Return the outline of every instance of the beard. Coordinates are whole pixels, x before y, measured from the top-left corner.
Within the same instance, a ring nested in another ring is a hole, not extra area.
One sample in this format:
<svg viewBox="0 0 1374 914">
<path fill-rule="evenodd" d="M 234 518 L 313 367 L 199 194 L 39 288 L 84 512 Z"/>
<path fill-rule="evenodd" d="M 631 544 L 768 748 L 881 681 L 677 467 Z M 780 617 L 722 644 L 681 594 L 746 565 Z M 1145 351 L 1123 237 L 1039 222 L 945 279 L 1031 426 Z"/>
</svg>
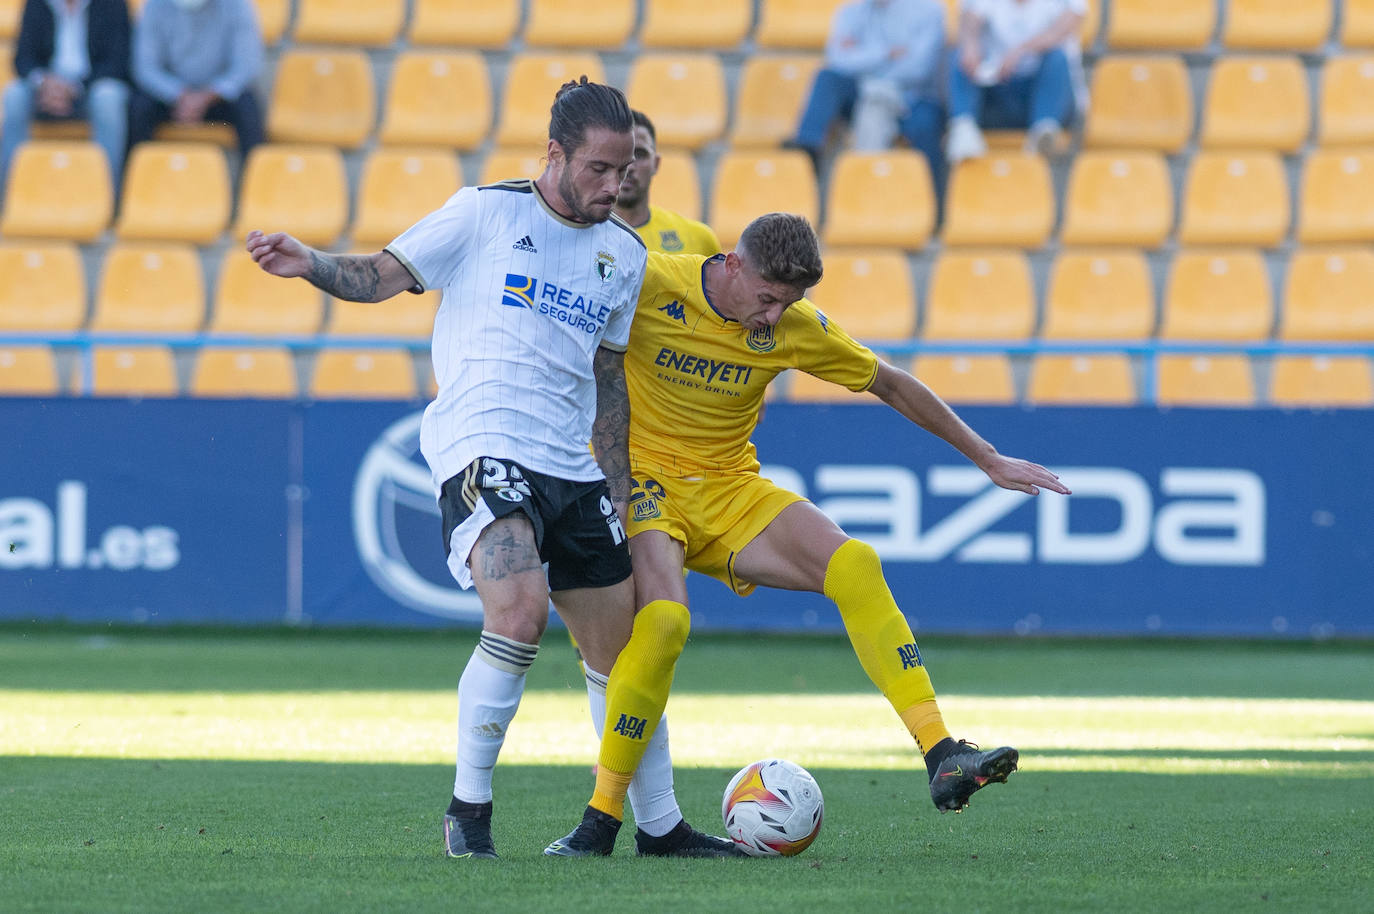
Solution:
<svg viewBox="0 0 1374 914">
<path fill-rule="evenodd" d="M 569 172 L 565 169 L 559 179 L 558 190 L 564 204 L 569 210 L 576 221 L 587 223 L 599 223 L 607 221 L 611 214 L 616 201 L 612 200 L 606 208 L 605 212 L 600 214 L 590 211 L 589 205 L 584 205 L 582 201 L 578 199 Z"/>
</svg>

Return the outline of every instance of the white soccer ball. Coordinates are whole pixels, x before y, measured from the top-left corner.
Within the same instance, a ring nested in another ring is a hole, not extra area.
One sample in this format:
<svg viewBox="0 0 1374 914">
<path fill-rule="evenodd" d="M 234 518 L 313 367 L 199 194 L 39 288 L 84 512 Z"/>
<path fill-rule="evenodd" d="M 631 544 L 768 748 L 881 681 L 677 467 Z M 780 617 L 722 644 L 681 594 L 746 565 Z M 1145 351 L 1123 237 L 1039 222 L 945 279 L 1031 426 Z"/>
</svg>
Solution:
<svg viewBox="0 0 1374 914">
<path fill-rule="evenodd" d="M 731 779 L 724 793 L 722 812 L 727 835 L 746 853 L 753 856 L 793 856 L 801 853 L 814 841 L 821 827 L 823 812 L 823 800 L 820 788 L 811 774 L 797 764 L 782 759 L 766 759 L 746 766 Z"/>
</svg>

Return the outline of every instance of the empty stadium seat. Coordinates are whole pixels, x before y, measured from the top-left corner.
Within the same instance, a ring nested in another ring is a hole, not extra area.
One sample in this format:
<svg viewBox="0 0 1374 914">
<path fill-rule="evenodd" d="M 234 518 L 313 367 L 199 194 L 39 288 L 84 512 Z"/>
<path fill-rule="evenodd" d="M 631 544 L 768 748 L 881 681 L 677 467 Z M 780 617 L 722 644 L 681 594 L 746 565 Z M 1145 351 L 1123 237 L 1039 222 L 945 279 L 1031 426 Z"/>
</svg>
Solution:
<svg viewBox="0 0 1374 914">
<path fill-rule="evenodd" d="M 394 61 L 379 138 L 382 143 L 398 145 L 434 145 L 466 150 L 475 149 L 486 137 L 492 122 L 491 87 L 487 67 L 481 55 L 475 52 L 410 52 L 400 53 Z"/>
<path fill-rule="evenodd" d="M 143 240 L 178 240 L 208 244 L 218 239 L 228 225 L 231 208 L 230 178 L 224 152 L 215 145 L 153 142 L 139 144 L 130 154 L 124 181 L 123 198 L 115 228 L 119 238 Z"/>
<path fill-rule="evenodd" d="M 525 43 L 531 47 L 556 47 L 561 48 L 580 47 L 609 50 L 624 45 L 636 22 L 637 6 L 636 0 L 598 0 L 591 10 L 585 0 L 528 0 L 529 6 L 528 18 L 524 32 Z"/>
<path fill-rule="evenodd" d="M 1122 406 L 1135 404 L 1137 398 L 1133 371 L 1129 357 L 1121 354 L 1093 355 L 1057 355 L 1041 354 L 1032 359 L 1027 396 L 1029 402 L 1045 405 L 1089 405 Z"/>
<path fill-rule="evenodd" d="M 502 149 L 494 149 L 487 154 L 484 160 L 478 183 L 482 185 L 494 183 L 504 180 L 522 178 L 537 178 L 545 168 L 544 151 L 541 147 L 538 152 L 531 152 Z"/>
<path fill-rule="evenodd" d="M 726 127 L 727 95 L 724 69 L 718 56 L 712 53 L 646 53 L 637 57 L 630 68 L 627 93 L 633 107 L 644 112 L 654 122 L 657 144 L 662 147 L 679 147 L 696 150 L 720 137 Z"/>
<path fill-rule="evenodd" d="M 93 242 L 109 225 L 113 207 L 113 194 L 107 160 L 101 148 L 91 142 L 69 141 L 32 141 L 20 147 L 11 163 L 6 182 L 3 217 L 0 221 L 0 234 L 10 238 L 58 238 Z"/>
<path fill-rule="evenodd" d="M 661 206 L 688 218 L 701 220 L 702 198 L 700 178 L 697 169 L 696 159 L 689 152 L 663 149 L 660 153 L 660 164 L 652 185 L 652 203 L 656 206 Z"/>
<path fill-rule="evenodd" d="M 1276 152 L 1241 153 L 1203 151 L 1195 155 L 1190 164 L 1182 205 L 1178 240 L 1187 244 L 1241 244 L 1269 247 L 1278 246 L 1286 237 L 1291 217 L 1288 186 L 1283 162 Z"/>
<path fill-rule="evenodd" d="M 1293 50 L 1316 51 L 1325 43 L 1330 32 L 1333 18 L 1332 0 L 1227 0 L 1225 23 L 1221 37 L 1224 47 L 1236 49 Z"/>
<path fill-rule="evenodd" d="M 751 56 L 741 67 L 730 143 L 735 148 L 776 147 L 795 132 L 816 72 L 821 65 L 821 57 L 814 55 Z"/>
<path fill-rule="evenodd" d="M 1091 105 L 1088 111 L 1083 140 L 1086 147 L 1117 149 L 1151 149 L 1167 153 L 1178 153 L 1187 142 L 1193 129 L 1194 107 L 1187 69 L 1182 59 L 1176 56 L 1122 57 L 1102 58 L 1092 70 Z"/>
<path fill-rule="evenodd" d="M 643 46 L 650 48 L 713 48 L 724 49 L 736 47 L 748 34 L 753 18 L 752 4 L 731 0 L 645 0 L 644 17 L 639 37 Z"/>
<path fill-rule="evenodd" d="M 446 151 L 396 150 L 378 149 L 368 156 L 363 168 L 358 190 L 357 214 L 351 234 L 355 246 L 382 247 L 424 216 L 438 208 L 464 184 L 457 157 Z"/>
<path fill-rule="evenodd" d="M 1016 393 L 1010 359 L 1004 354 L 979 354 L 963 355 L 926 354 L 915 357 L 911 372 L 943 399 L 954 404 L 1006 405 L 1016 402 Z"/>
<path fill-rule="evenodd" d="M 362 50 L 309 50 L 293 49 L 284 52 L 279 60 L 267 118 L 267 133 L 275 143 L 322 143 L 347 148 L 360 147 L 371 133 L 375 120 L 375 93 L 373 76 L 368 56 Z"/>
<path fill-rule="evenodd" d="M 1111 0 L 1105 41 L 1112 49 L 1201 49 L 1207 45 L 1216 29 L 1217 15 L 1217 0 Z"/>
<path fill-rule="evenodd" d="M 1086 9 L 1079 30 L 1080 47 L 1084 49 L 1092 47 L 1101 31 L 1102 19 L 1102 4 L 1106 0 L 1084 0 Z"/>
<path fill-rule="evenodd" d="M 894 251 L 877 249 L 863 252 L 827 253 L 824 260 L 825 272 L 821 282 L 810 292 L 809 299 L 849 335 L 861 340 L 905 340 L 915 336 L 917 311 L 914 285 L 905 255 Z"/>
<path fill-rule="evenodd" d="M 294 235 L 306 244 L 321 247 L 331 246 L 343 231 L 348 211 L 348 192 L 343 157 L 337 149 L 319 146 L 267 145 L 257 146 L 249 155 L 242 178 L 235 235 L 241 239 L 253 228 L 266 232 L 283 231 Z"/>
<path fill-rule="evenodd" d="M 210 121 L 206 122 L 182 124 L 171 122 L 162 123 L 155 128 L 153 139 L 166 142 L 190 144 L 211 144 L 224 149 L 237 148 L 237 135 L 232 125 L 226 122 Z"/>
<path fill-rule="evenodd" d="M 297 0 L 297 14 L 294 35 L 295 42 L 376 46 L 388 46 L 394 42 L 400 31 L 405 14 L 405 0 Z"/>
<path fill-rule="evenodd" d="M 205 321 L 205 291 L 200 256 L 191 245 L 182 243 L 151 244 L 145 243 L 124 243 L 113 246 L 106 252 L 97 289 L 90 329 L 97 332 L 171 334 L 196 332 Z"/>
<path fill-rule="evenodd" d="M 323 316 L 323 293 L 302 279 L 286 279 L 270 275 L 257 266 L 245 250 L 236 247 L 225 254 L 219 273 L 209 331 L 214 334 L 301 336 L 315 334 L 321 325 Z"/>
<path fill-rule="evenodd" d="M 1279 337 L 1290 340 L 1337 340 L 1360 341 L 1374 340 L 1374 297 L 1369 293 L 1374 287 L 1374 251 L 1362 248 L 1298 251 L 1291 259 L 1285 285 L 1284 302 L 1279 328 Z"/>
<path fill-rule="evenodd" d="M 1148 265 L 1141 252 L 1082 252 L 1068 251 L 1060 254 L 1052 267 L 1045 303 L 1045 314 L 1041 335 L 1047 339 L 1112 340 L 1143 339 L 1151 333 L 1155 322 L 1154 294 Z"/>
<path fill-rule="evenodd" d="M 1169 340 L 1205 340 L 1254 341 L 1269 338 L 1274 318 L 1273 292 L 1262 254 L 1253 250 L 1229 251 L 1183 251 L 1175 257 L 1168 275 L 1159 336 Z"/>
<path fill-rule="evenodd" d="M 0 74 L 4 74 L 7 81 L 14 74 L 13 63 L 13 46 L 3 37 L 3 5 L 7 0 L 0 0 Z M 3 122 L 3 112 L 0 110 L 0 122 Z"/>
<path fill-rule="evenodd" d="M 796 48 L 819 49 L 824 47 L 834 13 L 844 0 L 760 0 L 755 42 L 760 48 Z"/>
<path fill-rule="evenodd" d="M 1326 60 L 1322 71 L 1319 110 L 1318 142 L 1326 146 L 1341 144 L 1374 145 L 1374 55 L 1331 57 Z"/>
<path fill-rule="evenodd" d="M 1054 199 L 1048 163 L 1041 157 L 1012 153 L 1005 155 L 991 154 L 980 158 L 963 161 L 953 168 L 949 181 L 943 238 L 947 245 L 1005 245 L 1036 248 L 1047 241 L 1055 219 Z"/>
<path fill-rule="evenodd" d="M 596 54 L 588 52 L 570 53 L 526 53 L 512 55 L 503 87 L 499 124 L 495 139 L 498 144 L 510 146 L 531 146 L 543 150 L 547 142 L 550 111 L 556 93 L 563 84 L 585 74 L 590 81 L 604 82 L 604 70 L 600 59 Z"/>
<path fill-rule="evenodd" d="M 1374 370 L 1368 358 L 1361 356 L 1306 356 L 1289 355 L 1275 357 L 1271 374 L 1270 401 L 1276 405 L 1292 407 L 1374 407 Z"/>
<path fill-rule="evenodd" d="M 254 0 L 261 37 L 265 45 L 270 47 L 279 43 L 285 32 L 291 10 L 291 0 Z"/>
<path fill-rule="evenodd" d="M 412 45 L 504 49 L 511 41 L 520 23 L 521 0 L 414 0 L 407 37 Z"/>
<path fill-rule="evenodd" d="M 93 347 L 89 390 L 85 388 L 86 380 L 79 364 L 74 374 L 72 388 L 74 392 L 88 393 L 94 396 L 153 397 L 176 397 L 179 392 L 175 361 L 170 347 L 159 345 L 118 346 L 102 345 Z"/>
<path fill-rule="evenodd" d="M 284 347 L 253 347 L 247 348 L 206 346 L 196 354 L 189 392 L 194 396 L 223 398 L 278 399 L 294 398 L 299 392 L 294 363 L 290 352 Z"/>
<path fill-rule="evenodd" d="M 1151 152 L 1083 152 L 1074 161 L 1065 198 L 1064 222 L 1061 240 L 1066 244 L 1126 244 L 1149 248 L 1161 245 L 1168 235 L 1173 222 L 1173 194 L 1167 168 L 1162 155 Z"/>
<path fill-rule="evenodd" d="M 881 246 L 915 250 L 927 244 L 933 230 L 935 215 L 934 193 L 929 168 L 924 156 L 912 150 L 895 149 L 887 152 L 844 152 L 836 159 L 829 176 L 826 201 L 826 219 L 822 237 L 827 245 Z"/>
<path fill-rule="evenodd" d="M 1160 406 L 1243 407 L 1254 405 L 1256 398 L 1252 366 L 1249 358 L 1243 354 L 1163 355 L 1158 358 L 1155 399 Z"/>
<path fill-rule="evenodd" d="M 1029 266 L 1024 255 L 1018 252 L 970 252 L 948 251 L 939 257 L 931 273 L 922 335 L 929 340 L 1016 340 L 1030 337 L 1036 312 Z"/>
<path fill-rule="evenodd" d="M 56 356 L 48 345 L 0 345 L 0 397 L 17 396 L 50 396 L 56 394 L 59 388 Z"/>
<path fill-rule="evenodd" d="M 1374 0 L 1344 0 L 1341 11 L 1340 44 L 1347 47 L 1369 48 L 1374 47 Z"/>
<path fill-rule="evenodd" d="M 1220 56 L 1213 65 L 1208 86 L 1199 142 L 1201 146 L 1249 149 L 1272 149 L 1288 153 L 1298 151 L 1309 133 L 1310 107 L 1307 80 L 1302 63 L 1294 56 Z"/>
<path fill-rule="evenodd" d="M 428 339 L 432 334 L 434 318 L 440 303 L 441 294 L 438 290 L 417 294 L 402 294 L 378 303 L 347 301 L 331 297 L 325 333 L 331 336 Z"/>
<path fill-rule="evenodd" d="M 0 0 L 0 40 L 11 40 L 18 35 L 20 20 L 25 0 Z M 4 72 L 6 79 L 10 78 L 13 71 L 7 68 Z"/>
<path fill-rule="evenodd" d="M 403 349 L 351 349 L 322 349 L 316 354 L 309 387 L 310 396 L 320 399 L 410 399 L 418 396 L 418 389 L 413 361 L 408 351 Z"/>
<path fill-rule="evenodd" d="M 1306 159 L 1302 173 L 1297 238 L 1303 242 L 1355 242 L 1374 241 L 1374 153 L 1366 150 L 1337 150 L 1314 150 Z"/>
<path fill-rule="evenodd" d="M 0 332 L 65 332 L 77 330 L 86 318 L 86 286 L 79 253 L 75 245 L 67 242 L 0 242 Z"/>
<path fill-rule="evenodd" d="M 709 210 L 710 224 L 726 251 L 732 247 L 747 224 L 762 213 L 781 211 L 803 215 L 815 225 L 818 213 L 818 190 L 813 166 L 806 154 L 795 150 L 782 150 L 773 152 L 733 151 L 725 153 L 718 161 Z"/>
</svg>

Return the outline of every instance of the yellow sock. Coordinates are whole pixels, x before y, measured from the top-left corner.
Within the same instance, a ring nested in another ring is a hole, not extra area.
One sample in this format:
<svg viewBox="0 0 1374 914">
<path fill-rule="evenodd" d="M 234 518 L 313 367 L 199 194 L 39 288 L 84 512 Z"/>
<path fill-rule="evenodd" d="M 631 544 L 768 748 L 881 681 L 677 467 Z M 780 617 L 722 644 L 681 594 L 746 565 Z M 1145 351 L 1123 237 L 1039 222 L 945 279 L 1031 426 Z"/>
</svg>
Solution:
<svg viewBox="0 0 1374 914">
<path fill-rule="evenodd" d="M 682 603 L 660 600 L 647 604 L 636 616 L 630 638 L 612 668 L 607 685 L 607 713 L 599 757 L 597 779 L 590 806 L 618 819 L 623 819 L 625 798 L 629 783 L 664 712 L 674 673 L 676 661 L 686 643 L 690 625 L 689 611 Z"/>
<path fill-rule="evenodd" d="M 923 754 L 941 740 L 950 736 L 943 722 L 932 685 L 909 625 L 897 605 L 883 577 L 880 559 L 872 546 L 851 538 L 838 548 L 828 564 L 824 584 L 824 594 L 836 603 L 856 654 L 866 673 L 899 714 Z"/>
</svg>

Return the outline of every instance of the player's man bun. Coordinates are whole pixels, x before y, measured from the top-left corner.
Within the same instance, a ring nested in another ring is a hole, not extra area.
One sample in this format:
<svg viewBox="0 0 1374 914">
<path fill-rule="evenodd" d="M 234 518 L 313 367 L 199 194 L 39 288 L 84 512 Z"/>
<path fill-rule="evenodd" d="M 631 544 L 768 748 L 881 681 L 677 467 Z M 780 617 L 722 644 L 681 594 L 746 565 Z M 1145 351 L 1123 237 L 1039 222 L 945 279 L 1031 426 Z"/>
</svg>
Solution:
<svg viewBox="0 0 1374 914">
<path fill-rule="evenodd" d="M 618 133 L 632 132 L 634 122 L 629 104 L 621 90 L 608 85 L 591 82 L 584 73 L 579 79 L 564 83 L 556 94 L 551 110 L 549 138 L 557 141 L 569 158 L 583 142 L 588 128 L 599 127 Z"/>
<path fill-rule="evenodd" d="M 775 212 L 759 216 L 747 225 L 736 244 L 737 251 L 766 281 L 782 283 L 806 289 L 816 285 L 822 277 L 823 267 L 816 234 L 807 219 L 799 215 Z"/>
</svg>

